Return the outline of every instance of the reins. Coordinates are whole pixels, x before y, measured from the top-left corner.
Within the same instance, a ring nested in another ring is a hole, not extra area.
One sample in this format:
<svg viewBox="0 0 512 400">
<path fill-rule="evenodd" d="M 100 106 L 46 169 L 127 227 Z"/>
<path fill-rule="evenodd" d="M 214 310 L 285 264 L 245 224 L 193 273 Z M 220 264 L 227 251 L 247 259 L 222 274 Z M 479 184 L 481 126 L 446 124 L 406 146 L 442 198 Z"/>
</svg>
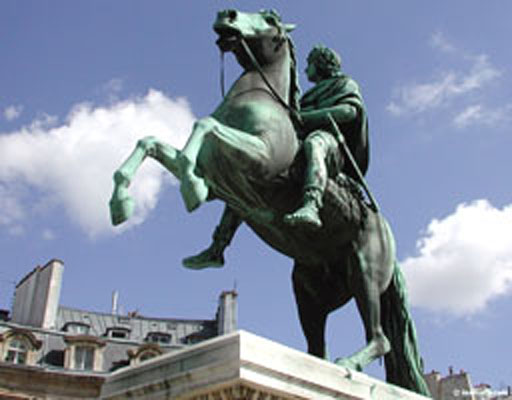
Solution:
<svg viewBox="0 0 512 400">
<path fill-rule="evenodd" d="M 299 114 L 296 110 L 289 106 L 289 105 L 279 94 L 274 88 L 269 81 L 260 65 L 246 41 L 243 36 L 240 36 L 240 42 L 243 48 L 250 60 L 253 66 L 258 72 L 264 82 L 272 94 L 276 99 L 290 114 L 291 119 L 300 126 L 303 126 L 303 124 Z M 224 84 L 225 86 L 224 73 L 224 52 L 221 51 L 221 70 L 220 74 L 221 88 L 222 97 L 225 98 L 225 91 Z"/>
<path fill-rule="evenodd" d="M 240 41 L 251 62 L 260 75 L 263 80 L 273 95 L 284 108 L 291 112 L 291 108 L 285 101 L 277 92 L 273 87 L 268 80 L 261 67 L 259 63 L 255 57 L 243 36 L 241 36 Z"/>
<path fill-rule="evenodd" d="M 224 58 L 224 51 L 220 51 L 220 80 L 221 92 L 222 98 L 225 98 L 225 77 Z"/>
</svg>

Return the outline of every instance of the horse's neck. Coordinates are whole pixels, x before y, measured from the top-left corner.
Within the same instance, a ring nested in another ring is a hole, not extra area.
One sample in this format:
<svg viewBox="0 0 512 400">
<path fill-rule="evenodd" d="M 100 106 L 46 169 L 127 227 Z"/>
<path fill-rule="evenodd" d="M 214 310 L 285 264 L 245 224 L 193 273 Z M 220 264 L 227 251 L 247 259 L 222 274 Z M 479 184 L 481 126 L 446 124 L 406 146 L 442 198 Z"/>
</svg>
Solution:
<svg viewBox="0 0 512 400">
<path fill-rule="evenodd" d="M 279 96 L 288 104 L 288 96 L 290 85 L 290 56 L 288 51 L 285 51 L 281 57 L 271 64 L 260 66 L 266 79 Z M 244 72 L 240 77 L 233 85 L 228 94 L 228 98 L 254 90 L 264 90 L 270 93 L 272 92 L 257 69 L 255 68 Z"/>
</svg>

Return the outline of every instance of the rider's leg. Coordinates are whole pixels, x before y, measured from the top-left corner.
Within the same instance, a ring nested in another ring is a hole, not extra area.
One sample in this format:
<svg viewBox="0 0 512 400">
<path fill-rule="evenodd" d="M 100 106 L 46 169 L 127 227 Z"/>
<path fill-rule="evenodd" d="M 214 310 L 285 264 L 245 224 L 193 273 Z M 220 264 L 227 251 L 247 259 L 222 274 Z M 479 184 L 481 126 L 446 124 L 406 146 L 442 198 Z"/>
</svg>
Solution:
<svg viewBox="0 0 512 400">
<path fill-rule="evenodd" d="M 328 176 L 327 161 L 329 156 L 339 152 L 337 142 L 330 133 L 322 131 L 317 131 L 310 134 L 303 143 L 307 166 L 306 164 L 306 169 L 304 187 L 303 200 L 301 206 L 294 212 L 285 216 L 284 221 L 292 225 L 300 225 L 318 229 L 322 226 L 322 222 L 319 213 L 323 205 L 322 200 L 327 183 Z"/>
<path fill-rule="evenodd" d="M 229 245 L 235 233 L 242 221 L 236 212 L 228 206 L 226 206 L 219 224 L 216 228 L 212 237 L 213 240 L 210 246 L 205 250 L 194 256 L 185 258 L 182 262 L 185 267 L 192 269 L 202 269 L 210 267 L 222 267 L 224 264 L 224 251 Z"/>
</svg>

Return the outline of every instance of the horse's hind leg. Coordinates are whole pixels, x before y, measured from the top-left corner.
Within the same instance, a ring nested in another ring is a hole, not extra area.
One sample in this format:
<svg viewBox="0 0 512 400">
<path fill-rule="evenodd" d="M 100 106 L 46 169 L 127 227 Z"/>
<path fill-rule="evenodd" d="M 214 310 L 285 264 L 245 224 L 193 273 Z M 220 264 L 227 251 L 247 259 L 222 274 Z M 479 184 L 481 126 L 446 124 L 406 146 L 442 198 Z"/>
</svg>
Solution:
<svg viewBox="0 0 512 400">
<path fill-rule="evenodd" d="M 373 361 L 389 352 L 391 348 L 389 341 L 385 335 L 381 323 L 380 315 L 381 313 L 380 298 L 381 286 L 381 276 L 379 273 L 383 266 L 382 264 L 383 260 L 364 249 L 359 249 L 356 253 L 353 269 L 353 291 L 358 309 L 364 324 L 366 335 L 366 346 L 348 358 L 340 358 L 335 361 L 337 364 L 361 371 L 367 365 Z"/>
<path fill-rule="evenodd" d="M 160 141 L 153 137 L 147 137 L 138 141 L 136 146 L 131 154 L 114 174 L 114 189 L 110 203 L 111 218 L 114 225 L 117 225 L 125 221 L 132 215 L 134 208 L 134 203 L 128 193 L 128 187 L 136 172 L 145 159 L 149 156 L 155 159 L 177 178 L 181 180 L 181 172 L 177 161 L 180 152 L 175 148 Z"/>
<path fill-rule="evenodd" d="M 297 263 L 294 268 L 292 277 L 295 296 L 301 326 L 307 342 L 308 349 L 308 353 L 324 359 L 328 358 L 325 343 L 325 329 L 328 312 L 326 307 L 310 288 L 308 284 L 308 277 L 303 274 L 303 268 L 307 268 Z"/>
</svg>

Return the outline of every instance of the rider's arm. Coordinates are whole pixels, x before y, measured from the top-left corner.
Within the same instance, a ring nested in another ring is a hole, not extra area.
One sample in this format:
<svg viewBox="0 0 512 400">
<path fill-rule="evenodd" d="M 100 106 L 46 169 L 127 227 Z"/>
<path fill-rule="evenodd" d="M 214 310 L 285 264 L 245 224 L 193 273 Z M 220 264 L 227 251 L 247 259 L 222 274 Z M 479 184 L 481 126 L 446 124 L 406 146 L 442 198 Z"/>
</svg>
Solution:
<svg viewBox="0 0 512 400">
<path fill-rule="evenodd" d="M 329 112 L 338 124 L 349 122 L 357 118 L 358 111 L 356 107 L 350 104 L 344 103 L 346 104 L 341 104 L 330 107 L 322 108 L 314 110 L 304 110 L 300 112 L 305 127 L 308 131 L 320 128 L 329 124 L 328 114 Z"/>
</svg>

